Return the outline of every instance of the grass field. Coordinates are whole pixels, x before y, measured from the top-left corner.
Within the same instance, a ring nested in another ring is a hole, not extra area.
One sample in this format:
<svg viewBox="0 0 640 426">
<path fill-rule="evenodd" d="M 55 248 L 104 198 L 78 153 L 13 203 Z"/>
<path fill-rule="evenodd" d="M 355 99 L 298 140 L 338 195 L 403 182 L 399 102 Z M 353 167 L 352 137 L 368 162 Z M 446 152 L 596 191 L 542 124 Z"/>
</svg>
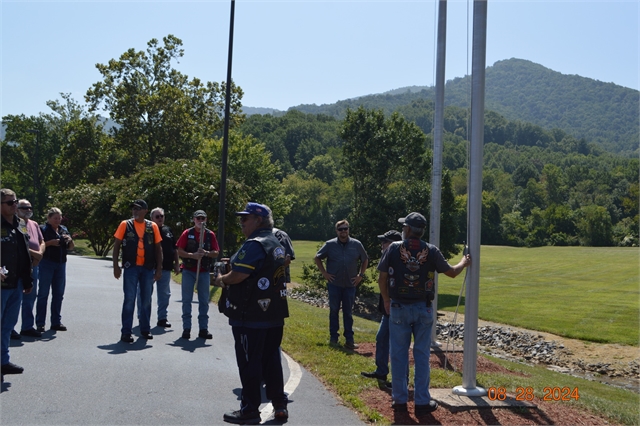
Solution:
<svg viewBox="0 0 640 426">
<path fill-rule="evenodd" d="M 498 246 L 481 246 L 479 317 L 484 320 L 553 333 L 562 336 L 597 342 L 618 343 L 637 346 L 639 342 L 640 324 L 640 264 L 638 248 L 553 247 L 521 248 Z M 438 309 L 451 311 L 455 310 L 465 273 L 453 280 L 441 274 L 439 280 Z M 292 282 L 300 282 L 303 263 L 312 264 L 319 242 L 313 241 L 293 241 L 297 259 L 291 265 Z M 464 313 L 464 292 L 459 313 Z M 460 259 L 456 257 L 450 263 L 455 263 Z"/>
</svg>

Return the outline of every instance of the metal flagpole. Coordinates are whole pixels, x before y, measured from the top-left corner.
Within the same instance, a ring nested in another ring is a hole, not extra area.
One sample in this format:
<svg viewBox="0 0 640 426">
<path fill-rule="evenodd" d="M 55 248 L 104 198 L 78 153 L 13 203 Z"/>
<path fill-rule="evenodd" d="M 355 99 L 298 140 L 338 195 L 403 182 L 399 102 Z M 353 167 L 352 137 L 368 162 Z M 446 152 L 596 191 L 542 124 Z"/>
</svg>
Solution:
<svg viewBox="0 0 640 426">
<path fill-rule="evenodd" d="M 232 82 L 232 66 L 233 44 L 234 20 L 235 0 L 231 0 L 230 23 L 228 58 L 228 63 L 226 84 L 225 107 L 225 111 L 223 135 L 222 161 L 221 174 L 221 179 L 219 195 L 219 216 L 218 233 L 219 255 L 219 259 L 223 259 L 224 239 L 224 229 L 227 177 L 228 148 L 230 117 L 230 106 Z"/>
<path fill-rule="evenodd" d="M 441 190 L 442 176 L 443 134 L 444 112 L 445 68 L 446 50 L 446 34 L 447 0 L 440 0 L 438 12 L 437 52 L 436 67 L 436 88 L 435 107 L 432 174 L 431 197 L 430 228 L 429 242 L 439 247 L 440 243 Z M 436 328 L 437 318 L 438 286 L 438 275 L 436 272 L 434 280 L 434 287 L 435 297 L 432 303 L 434 320 L 432 331 L 432 346 L 437 347 L 441 346 L 441 343 L 437 341 L 437 332 Z"/>
<path fill-rule="evenodd" d="M 469 185 L 468 209 L 469 215 L 468 234 L 471 259 L 468 276 L 468 283 L 466 288 L 464 334 L 463 385 L 452 388 L 454 394 L 470 396 L 482 396 L 487 395 L 486 389 L 476 385 L 477 343 L 478 311 L 481 234 L 482 182 L 484 119 L 485 74 L 486 62 L 486 40 L 487 0 L 475 0 L 474 5 L 473 29 L 472 64 L 471 131 Z"/>
</svg>

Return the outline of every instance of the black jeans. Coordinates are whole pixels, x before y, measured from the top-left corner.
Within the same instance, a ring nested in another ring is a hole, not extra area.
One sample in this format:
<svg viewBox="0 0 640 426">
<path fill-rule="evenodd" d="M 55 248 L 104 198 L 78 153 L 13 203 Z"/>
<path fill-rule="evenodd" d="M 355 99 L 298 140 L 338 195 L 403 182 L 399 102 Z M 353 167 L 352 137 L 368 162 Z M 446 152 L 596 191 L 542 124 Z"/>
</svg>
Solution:
<svg viewBox="0 0 640 426">
<path fill-rule="evenodd" d="M 276 407 L 287 407 L 287 398 L 284 392 L 284 383 L 280 349 L 283 333 L 283 326 L 268 328 L 253 328 L 233 326 L 232 331 L 234 336 L 236 357 L 242 387 L 241 402 L 241 411 L 245 413 L 258 410 L 262 401 L 261 394 L 261 384 L 263 379 L 266 386 L 266 397 Z"/>
</svg>

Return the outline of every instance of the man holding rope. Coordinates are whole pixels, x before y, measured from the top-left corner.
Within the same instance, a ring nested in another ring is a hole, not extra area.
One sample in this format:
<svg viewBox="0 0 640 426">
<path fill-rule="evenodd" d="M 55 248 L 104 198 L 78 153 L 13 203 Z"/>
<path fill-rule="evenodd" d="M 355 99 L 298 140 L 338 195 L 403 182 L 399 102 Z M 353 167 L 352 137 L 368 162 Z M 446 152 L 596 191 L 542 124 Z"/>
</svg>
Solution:
<svg viewBox="0 0 640 426">
<path fill-rule="evenodd" d="M 219 246 L 214 232 L 206 228 L 207 214 L 202 210 L 196 210 L 193 215 L 194 226 L 184 231 L 176 244 L 179 257 L 183 260 L 182 269 L 182 313 L 183 329 L 182 338 L 190 340 L 192 324 L 192 303 L 194 288 L 197 290 L 199 311 L 198 320 L 199 330 L 198 337 L 205 339 L 212 339 L 212 335 L 208 330 L 209 291 L 210 283 L 209 272 L 211 268 L 211 262 L 219 255 Z"/>
</svg>

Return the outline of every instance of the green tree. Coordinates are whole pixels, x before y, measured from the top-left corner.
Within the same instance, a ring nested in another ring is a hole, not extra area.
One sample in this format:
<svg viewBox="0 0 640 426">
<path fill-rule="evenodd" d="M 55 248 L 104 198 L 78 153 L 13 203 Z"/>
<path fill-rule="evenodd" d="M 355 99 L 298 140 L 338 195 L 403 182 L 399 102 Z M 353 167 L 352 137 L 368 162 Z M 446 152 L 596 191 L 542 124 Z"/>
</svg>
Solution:
<svg viewBox="0 0 640 426">
<path fill-rule="evenodd" d="M 118 60 L 112 59 L 106 64 L 97 64 L 96 67 L 104 79 L 96 83 L 87 91 L 85 98 L 93 112 L 103 107 L 117 125 L 112 131 L 116 148 L 126 152 L 127 164 L 123 164 L 119 174 L 127 174 L 140 165 L 152 165 L 164 158 L 175 159 L 193 159 L 197 157 L 197 153 L 203 138 L 222 128 L 224 112 L 225 85 L 211 82 L 204 83 L 197 78 L 190 79 L 172 67 L 172 63 L 183 56 L 182 41 L 173 35 L 163 37 L 163 46 L 155 39 L 149 40 L 146 51 L 137 51 L 132 48 L 122 54 Z M 231 126 L 237 126 L 244 117 L 241 113 L 242 90 L 234 85 L 232 89 L 231 110 Z"/>
<path fill-rule="evenodd" d="M 613 229 L 610 215 L 605 207 L 594 205 L 589 205 L 581 208 L 580 213 L 581 217 L 578 221 L 578 230 L 582 245 L 591 246 L 610 246 L 612 242 Z"/>
</svg>

